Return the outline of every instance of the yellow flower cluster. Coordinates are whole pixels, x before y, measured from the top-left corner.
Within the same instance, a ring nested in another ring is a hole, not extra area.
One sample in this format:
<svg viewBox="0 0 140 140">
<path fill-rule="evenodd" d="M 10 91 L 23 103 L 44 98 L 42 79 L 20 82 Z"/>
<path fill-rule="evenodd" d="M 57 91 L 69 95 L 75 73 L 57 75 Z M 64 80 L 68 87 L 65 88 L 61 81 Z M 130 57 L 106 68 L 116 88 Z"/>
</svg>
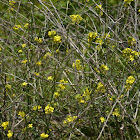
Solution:
<svg viewBox="0 0 140 140">
<path fill-rule="evenodd" d="M 134 61 L 135 58 L 138 57 L 139 53 L 135 51 L 131 50 L 133 49 L 127 48 L 122 51 L 123 52 L 123 56 L 127 59 L 131 61 Z"/>
<path fill-rule="evenodd" d="M 32 128 L 33 126 L 33 124 L 28 124 L 28 128 Z"/>
<path fill-rule="evenodd" d="M 16 1 L 12 0 L 9 0 L 9 4 L 11 7 L 14 7 L 12 8 L 10 8 L 13 12 L 13 8 L 16 6 L 15 5 Z"/>
<path fill-rule="evenodd" d="M 47 134 L 43 133 L 39 135 L 41 136 L 40 137 L 43 139 L 48 138 L 50 136 Z"/>
<path fill-rule="evenodd" d="M 37 61 L 39 62 L 36 62 L 36 65 L 40 66 L 42 64 L 41 61 Z"/>
<path fill-rule="evenodd" d="M 136 40 L 132 37 L 128 37 L 128 41 L 127 42 L 129 46 L 134 46 L 136 44 Z"/>
<path fill-rule="evenodd" d="M 78 58 L 77 60 L 76 58 L 75 63 L 74 62 L 72 66 L 75 70 L 75 68 L 78 70 L 82 70 L 83 68 L 81 64 L 81 62 Z"/>
<path fill-rule="evenodd" d="M 41 106 L 39 104 L 37 107 L 37 105 L 33 107 L 33 110 L 37 110 L 41 109 Z"/>
<path fill-rule="evenodd" d="M 43 59 L 45 59 L 49 56 L 51 56 L 51 53 L 47 52 L 43 57 Z"/>
<path fill-rule="evenodd" d="M 101 124 L 102 123 L 106 120 L 105 119 L 104 117 L 100 117 Z"/>
<path fill-rule="evenodd" d="M 20 63 L 25 64 L 29 61 L 26 59 L 24 60 Z"/>
<path fill-rule="evenodd" d="M 133 0 L 124 0 L 125 5 L 126 5 L 130 4 Z"/>
<path fill-rule="evenodd" d="M 116 108 L 112 113 L 113 116 L 114 114 L 117 118 L 118 115 L 119 118 L 120 114 L 118 108 Z"/>
<path fill-rule="evenodd" d="M 56 35 L 56 31 L 52 30 L 48 32 L 48 34 L 51 38 L 51 36 L 55 36 Z"/>
<path fill-rule="evenodd" d="M 90 97 L 91 91 L 88 90 L 90 89 L 86 88 L 83 94 L 83 98 L 84 96 L 86 101 L 90 100 Z"/>
<path fill-rule="evenodd" d="M 18 115 L 22 117 L 23 119 L 25 116 L 25 112 L 21 111 L 20 110 Z"/>
<path fill-rule="evenodd" d="M 105 89 L 104 85 L 100 82 L 99 82 L 96 90 L 95 91 L 96 93 L 99 92 L 105 93 Z"/>
<path fill-rule="evenodd" d="M 49 37 L 53 37 L 53 41 L 56 43 L 60 43 L 61 41 L 61 36 L 57 35 L 56 36 L 56 31 L 52 30 L 48 32 Z"/>
<path fill-rule="evenodd" d="M 55 99 L 56 98 L 60 96 L 61 95 L 57 92 L 54 92 Z"/>
<path fill-rule="evenodd" d="M 29 25 L 29 23 L 27 23 L 24 25 L 24 29 L 25 27 L 27 29 Z"/>
<path fill-rule="evenodd" d="M 110 69 L 105 65 L 104 64 L 100 66 L 100 70 L 103 72 L 108 71 Z"/>
<path fill-rule="evenodd" d="M 69 82 L 67 81 L 66 81 L 63 79 L 61 80 L 60 81 L 61 84 L 57 85 L 60 87 L 60 90 L 64 90 L 65 89 L 67 85 L 65 85 Z"/>
<path fill-rule="evenodd" d="M 17 2 L 13 0 L 9 0 L 9 5 L 12 6 Z"/>
<path fill-rule="evenodd" d="M 39 73 L 38 72 L 34 72 L 35 75 L 38 76 L 39 76 Z"/>
<path fill-rule="evenodd" d="M 5 129 L 7 129 L 8 125 L 9 125 L 9 121 L 5 121 L 7 122 L 3 122 L 1 126 Z"/>
<path fill-rule="evenodd" d="M 46 114 L 50 114 L 53 113 L 54 109 L 54 108 L 49 105 L 51 104 L 48 104 L 45 108 L 45 112 Z"/>
<path fill-rule="evenodd" d="M 126 90 L 132 89 L 131 88 L 132 86 L 135 81 L 135 78 L 133 76 L 129 76 L 126 81 L 126 85 L 125 86 Z"/>
<path fill-rule="evenodd" d="M 64 125 L 65 123 L 65 125 L 71 122 L 72 122 L 77 119 L 77 116 L 73 116 L 73 117 L 70 115 L 69 114 L 63 122 Z"/>
<path fill-rule="evenodd" d="M 98 5 L 95 7 L 98 14 L 102 16 L 103 14 L 102 9 L 103 11 L 102 5 Z"/>
<path fill-rule="evenodd" d="M 24 83 L 23 81 L 22 86 L 27 86 L 29 84 L 25 82 Z"/>
<path fill-rule="evenodd" d="M 6 84 L 5 88 L 7 89 L 11 89 L 11 85 L 7 84 Z"/>
<path fill-rule="evenodd" d="M 23 49 L 24 48 L 26 47 L 26 44 L 23 44 L 21 45 Z"/>
<path fill-rule="evenodd" d="M 54 37 L 54 42 L 58 43 L 61 42 L 61 36 L 57 35 L 55 36 Z"/>
<path fill-rule="evenodd" d="M 39 42 L 37 43 L 42 43 L 43 42 L 42 39 L 43 38 L 35 37 L 34 41 Z"/>
<path fill-rule="evenodd" d="M 97 36 L 97 32 L 89 32 L 88 35 L 88 42 L 90 42 L 94 40 L 95 40 L 95 39 Z"/>
<path fill-rule="evenodd" d="M 12 137 L 13 133 L 11 130 L 8 130 L 8 132 L 7 137 L 10 138 Z"/>
<path fill-rule="evenodd" d="M 79 15 L 70 15 L 70 17 L 73 23 L 75 24 L 75 23 L 79 24 L 83 18 Z"/>
<path fill-rule="evenodd" d="M 21 25 L 14 25 L 13 29 L 15 30 L 19 30 L 17 29 L 21 28 Z"/>
<path fill-rule="evenodd" d="M 75 99 L 77 99 L 79 103 L 86 103 L 84 102 L 90 100 L 90 98 L 91 90 L 90 92 L 88 88 L 86 88 L 83 94 L 84 95 L 78 94 L 76 94 Z"/>
</svg>

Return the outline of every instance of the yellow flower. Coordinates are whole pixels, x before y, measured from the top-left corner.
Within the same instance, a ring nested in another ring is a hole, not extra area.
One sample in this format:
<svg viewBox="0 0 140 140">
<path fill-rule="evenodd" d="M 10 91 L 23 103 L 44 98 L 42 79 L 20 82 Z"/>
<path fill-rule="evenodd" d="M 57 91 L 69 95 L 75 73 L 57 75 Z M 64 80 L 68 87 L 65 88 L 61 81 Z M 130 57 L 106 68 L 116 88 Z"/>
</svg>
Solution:
<svg viewBox="0 0 140 140">
<path fill-rule="evenodd" d="M 72 122 L 77 119 L 77 116 L 73 116 L 73 117 L 70 115 L 69 114 L 63 122 L 63 124 L 66 124 Z"/>
<path fill-rule="evenodd" d="M 36 38 L 33 40 L 37 42 L 38 41 L 38 37 L 34 37 Z"/>
<path fill-rule="evenodd" d="M 26 46 L 26 44 L 22 44 L 22 48 L 25 48 Z"/>
<path fill-rule="evenodd" d="M 39 73 L 35 72 L 33 73 L 37 76 L 39 76 Z"/>
<path fill-rule="evenodd" d="M 136 44 L 136 40 L 132 37 L 128 37 L 128 41 L 127 41 L 129 46 L 134 46 Z"/>
<path fill-rule="evenodd" d="M 76 58 L 75 63 L 74 62 L 72 66 L 75 70 L 75 68 L 78 70 L 82 70 L 83 68 L 81 64 L 81 62 L 78 58 L 77 60 Z"/>
<path fill-rule="evenodd" d="M 41 38 L 39 38 L 38 41 L 40 43 L 42 43 L 43 42 Z"/>
<path fill-rule="evenodd" d="M 29 24 L 30 23 L 26 23 L 24 26 L 24 28 L 28 28 Z"/>
<path fill-rule="evenodd" d="M 41 106 L 39 104 L 38 106 L 34 106 L 33 109 L 33 110 L 37 110 L 41 109 Z"/>
<path fill-rule="evenodd" d="M 97 36 L 97 32 L 89 32 L 88 35 L 88 42 L 90 42 L 94 40 Z"/>
<path fill-rule="evenodd" d="M 12 28 L 15 30 L 19 30 L 17 29 L 21 28 L 21 25 L 16 25 Z"/>
<path fill-rule="evenodd" d="M 133 0 L 124 0 L 125 5 L 126 5 L 130 4 Z"/>
<path fill-rule="evenodd" d="M 51 77 L 50 75 L 47 79 L 47 80 L 51 80 L 52 82 L 53 78 L 52 75 Z"/>
<path fill-rule="evenodd" d="M 57 54 L 59 51 L 59 49 L 57 49 L 56 52 Z"/>
<path fill-rule="evenodd" d="M 105 120 L 105 118 L 104 117 L 100 117 L 100 119 L 102 124 Z"/>
<path fill-rule="evenodd" d="M 48 138 L 50 136 L 47 134 L 43 133 L 39 135 L 41 136 L 40 137 L 43 139 Z"/>
<path fill-rule="evenodd" d="M 28 83 L 24 82 L 23 81 L 22 86 L 27 86 Z"/>
<path fill-rule="evenodd" d="M 81 96 L 85 97 L 86 102 L 87 101 L 90 100 L 90 95 L 91 93 L 88 88 L 86 88 L 83 95 Z"/>
<path fill-rule="evenodd" d="M 134 83 L 135 79 L 133 76 L 129 76 L 126 81 L 126 84 L 132 85 Z"/>
<path fill-rule="evenodd" d="M 45 112 L 46 114 L 50 114 L 53 113 L 54 109 L 53 107 L 52 107 L 48 104 L 45 108 Z"/>
<path fill-rule="evenodd" d="M 43 57 L 43 59 L 46 59 L 46 57 L 51 56 L 51 53 L 47 52 Z"/>
<path fill-rule="evenodd" d="M 10 130 L 8 130 L 8 135 L 7 133 L 8 138 L 11 138 L 13 134 L 14 133 Z"/>
<path fill-rule="evenodd" d="M 2 123 L 2 127 L 5 129 L 7 129 L 7 127 L 9 124 L 9 122 L 7 121 Z"/>
<path fill-rule="evenodd" d="M 49 31 L 48 34 L 50 36 L 52 36 L 56 35 L 56 31 L 52 30 L 53 31 Z"/>
<path fill-rule="evenodd" d="M 8 84 L 4 87 L 10 89 L 11 89 L 11 85 Z"/>
<path fill-rule="evenodd" d="M 100 69 L 103 71 L 108 71 L 110 69 L 105 65 L 104 64 L 100 66 Z"/>
<path fill-rule="evenodd" d="M 54 37 L 54 42 L 61 42 L 61 36 L 57 35 L 55 36 Z"/>
<path fill-rule="evenodd" d="M 137 11 L 140 12 L 140 9 Z"/>
<path fill-rule="evenodd" d="M 24 51 L 20 50 L 19 49 L 18 53 L 22 53 Z"/>
<path fill-rule="evenodd" d="M 28 128 L 32 128 L 33 126 L 33 124 L 28 124 Z"/>
<path fill-rule="evenodd" d="M 119 118 L 120 115 L 117 107 L 115 110 L 115 111 L 112 112 L 112 115 L 115 115 L 117 117 L 118 116 Z"/>
<path fill-rule="evenodd" d="M 36 62 L 36 65 L 40 66 L 41 65 L 41 61 L 37 61 L 39 62 Z"/>
<path fill-rule="evenodd" d="M 130 55 L 129 58 L 130 61 L 134 61 L 134 56 Z"/>
<path fill-rule="evenodd" d="M 79 24 L 83 18 L 79 15 L 70 15 L 70 17 L 73 23 L 75 24 L 75 23 Z"/>
<path fill-rule="evenodd" d="M 96 92 L 100 92 L 105 93 L 105 89 L 104 85 L 100 82 L 99 82 L 96 90 L 94 91 Z"/>
<path fill-rule="evenodd" d="M 17 114 L 23 118 L 25 117 L 25 113 L 23 111 L 19 111 L 19 114 Z"/>
<path fill-rule="evenodd" d="M 98 5 L 94 8 L 96 8 L 98 15 L 99 13 L 102 17 L 103 14 L 102 9 L 103 11 L 102 5 Z"/>
<path fill-rule="evenodd" d="M 22 63 L 25 64 L 27 63 L 27 59 L 25 60 L 23 60 Z"/>
<path fill-rule="evenodd" d="M 67 80 L 66 82 L 64 79 L 60 80 L 60 83 L 63 83 L 58 85 L 59 86 L 61 90 L 65 89 L 67 85 L 65 85 L 69 82 Z"/>
<path fill-rule="evenodd" d="M 101 38 L 97 38 L 95 42 L 101 46 L 103 43 L 102 39 Z"/>
<path fill-rule="evenodd" d="M 17 2 L 13 0 L 9 0 L 9 5 L 12 6 Z"/>
<path fill-rule="evenodd" d="M 54 96 L 57 97 L 61 96 L 60 95 L 58 92 L 54 92 Z"/>
</svg>

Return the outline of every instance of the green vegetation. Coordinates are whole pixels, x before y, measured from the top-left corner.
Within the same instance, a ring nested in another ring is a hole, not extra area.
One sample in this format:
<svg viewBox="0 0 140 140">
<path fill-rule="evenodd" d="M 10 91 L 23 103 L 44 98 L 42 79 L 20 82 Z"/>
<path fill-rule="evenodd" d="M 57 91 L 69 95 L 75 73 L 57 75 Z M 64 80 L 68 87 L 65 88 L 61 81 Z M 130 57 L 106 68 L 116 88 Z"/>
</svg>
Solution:
<svg viewBox="0 0 140 140">
<path fill-rule="evenodd" d="M 14 140 L 38 140 L 45 139 L 54 140 L 54 139 L 63 140 L 140 140 L 140 113 L 139 109 L 140 105 L 140 30 L 140 3 L 136 0 L 126 0 L 122 1 L 112 0 L 24 0 L 1 0 L 0 3 L 0 92 L 0 139 L 5 140 L 11 139 Z"/>
</svg>

